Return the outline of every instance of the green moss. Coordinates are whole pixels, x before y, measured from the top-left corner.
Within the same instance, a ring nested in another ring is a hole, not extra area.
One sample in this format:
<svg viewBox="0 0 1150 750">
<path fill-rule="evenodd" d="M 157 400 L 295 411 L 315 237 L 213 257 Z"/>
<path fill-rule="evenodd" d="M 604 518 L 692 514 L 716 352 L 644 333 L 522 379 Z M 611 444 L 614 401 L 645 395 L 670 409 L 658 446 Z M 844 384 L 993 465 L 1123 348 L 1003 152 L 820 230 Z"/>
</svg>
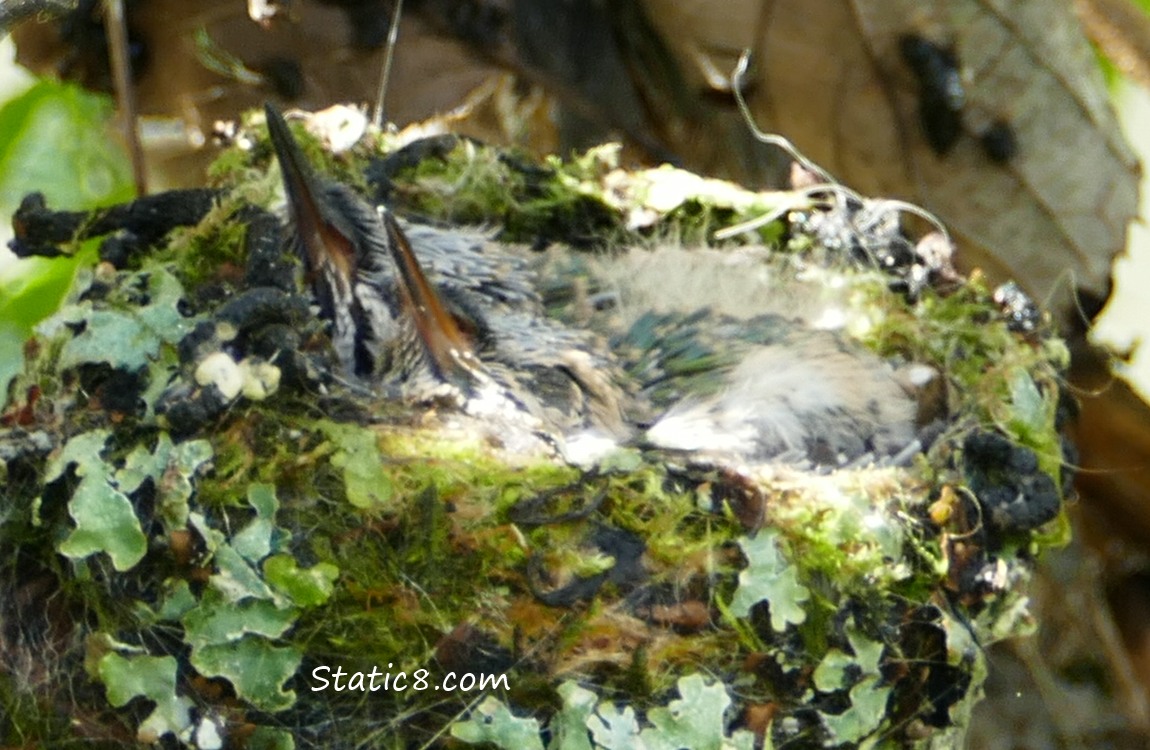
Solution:
<svg viewBox="0 0 1150 750">
<path fill-rule="evenodd" d="M 171 264 L 181 283 L 187 289 L 197 289 L 208 283 L 227 283 L 234 289 L 242 278 L 246 259 L 245 235 L 246 226 L 234 216 L 245 203 L 231 198 L 213 207 L 198 226 L 174 229 L 165 248 L 153 256 L 156 262 Z"/>
</svg>

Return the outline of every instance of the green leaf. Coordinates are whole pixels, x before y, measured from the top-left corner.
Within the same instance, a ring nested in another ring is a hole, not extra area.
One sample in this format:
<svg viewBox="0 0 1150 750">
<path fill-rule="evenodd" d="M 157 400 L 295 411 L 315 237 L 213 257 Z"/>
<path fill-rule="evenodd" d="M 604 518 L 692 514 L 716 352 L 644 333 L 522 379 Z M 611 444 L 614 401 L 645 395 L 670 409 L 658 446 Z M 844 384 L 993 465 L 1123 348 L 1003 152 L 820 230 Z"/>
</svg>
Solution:
<svg viewBox="0 0 1150 750">
<path fill-rule="evenodd" d="M 193 649 L 190 659 L 193 666 L 202 674 L 209 677 L 222 677 L 232 684 L 238 696 L 261 710 L 278 711 L 290 707 L 295 701 L 295 691 L 284 690 L 283 684 L 294 675 L 302 659 L 302 654 L 296 648 L 275 646 L 264 638 L 250 636 L 234 642 Z"/>
<path fill-rule="evenodd" d="M 247 501 L 255 510 L 256 518 L 253 519 L 231 539 L 231 546 L 250 563 L 255 564 L 270 554 L 276 532 L 274 520 L 280 503 L 276 498 L 276 488 L 269 484 L 256 483 L 247 488 Z"/>
<path fill-rule="evenodd" d="M 98 662 L 98 676 L 105 686 L 109 703 L 115 707 L 122 707 L 136 697 L 143 697 L 155 703 L 155 709 L 140 726 L 139 737 L 146 742 L 158 738 L 169 732 L 178 735 L 191 725 L 190 712 L 193 702 L 176 694 L 177 660 L 170 656 L 157 657 L 144 655 L 127 657 L 111 652 L 103 656 Z"/>
<path fill-rule="evenodd" d="M 458 739 L 472 744 L 489 743 L 505 750 L 544 750 L 540 735 L 540 727 L 538 721 L 532 718 L 520 718 L 511 713 L 505 704 L 489 695 L 472 711 L 466 720 L 454 722 L 451 726 L 451 735 Z"/>
<path fill-rule="evenodd" d="M 709 682 L 701 675 L 693 674 L 679 679 L 677 685 L 681 698 L 671 701 L 667 707 L 655 707 L 648 712 L 648 720 L 653 726 L 642 731 L 641 740 L 651 750 L 677 750 L 682 747 L 696 750 L 725 750 L 732 748 L 751 750 L 754 738 L 750 732 L 740 731 L 728 738 L 725 732 L 725 714 L 731 703 L 726 687 L 720 682 Z"/>
<path fill-rule="evenodd" d="M 37 257 L 17 259 L 0 269 L 0 321 L 21 332 L 23 339 L 30 335 L 36 323 L 55 312 L 72 283 L 78 267 L 92 263 L 98 258 L 98 242 L 90 242 L 74 257 L 47 258 Z"/>
<path fill-rule="evenodd" d="M 87 326 L 84 331 L 65 344 L 59 362 L 61 369 L 67 368 L 86 363 L 107 363 L 116 368 L 135 371 L 147 364 L 148 357 L 158 351 L 159 339 L 145 327 L 134 313 L 114 311 L 95 310 L 83 316 Z"/>
<path fill-rule="evenodd" d="M 291 627 L 298 615 L 298 609 L 278 609 L 273 602 L 260 599 L 249 599 L 238 604 L 229 602 L 218 592 L 211 589 L 197 607 L 186 612 L 182 619 L 186 642 L 192 647 L 190 661 L 204 676 L 222 677 L 230 681 L 239 695 L 263 710 L 280 710 L 294 703 L 294 693 L 282 689 L 282 684 L 295 673 L 302 656 L 296 648 L 274 646 L 268 639 L 279 637 Z"/>
<path fill-rule="evenodd" d="M 146 553 L 147 543 L 130 500 L 113 485 L 112 470 L 100 457 L 109 434 L 108 430 L 94 430 L 73 437 L 49 464 L 45 474 L 45 484 L 52 482 L 74 465 L 80 482 L 69 501 L 69 513 L 76 525 L 67 538 L 58 545 L 58 552 L 74 559 L 81 559 L 98 552 L 108 553 L 116 570 L 124 571 L 134 567 Z"/>
<path fill-rule="evenodd" d="M 7 217 L 14 212 L 25 194 L 34 191 L 44 193 L 50 206 L 78 210 L 130 200 L 134 192 L 126 155 L 109 132 L 113 111 L 109 97 L 89 93 L 77 86 L 44 80 L 0 107 L 0 215 Z M 56 311 L 72 283 L 77 268 L 94 261 L 96 243 L 91 243 L 79 258 L 26 258 L 7 264 L 0 274 L 0 393 L 6 393 L 9 381 L 22 367 L 22 346 L 36 323 Z"/>
<path fill-rule="evenodd" d="M 121 490 L 126 493 L 135 492 L 147 479 L 158 480 L 167 466 L 172 447 L 172 442 L 166 433 L 162 433 L 159 437 L 155 451 L 148 451 L 143 445 L 138 445 L 125 459 L 123 468 L 116 472 L 116 481 Z"/>
<path fill-rule="evenodd" d="M 269 520 L 273 518 L 279 507 L 279 502 L 276 496 L 274 486 L 267 483 L 254 483 L 249 486 L 247 494 L 247 501 L 256 511 L 258 516 Z"/>
<path fill-rule="evenodd" d="M 752 607 L 763 600 L 769 602 L 771 623 L 774 630 L 782 632 L 788 623 L 797 625 L 805 621 L 806 614 L 801 605 L 810 598 L 810 591 L 798 582 L 797 569 L 781 556 L 776 540 L 777 534 L 765 530 L 752 538 L 741 538 L 738 542 L 748 560 L 748 566 L 738 575 L 739 584 L 730 606 L 733 614 L 740 617 L 748 616 Z"/>
<path fill-rule="evenodd" d="M 23 370 L 23 346 L 30 331 L 16 322 L 8 319 L 4 312 L 0 309 L 0 407 L 6 405 L 8 400 L 7 396 L 10 382 Z M 7 307 L 7 300 L 0 294 L 0 308 Z"/>
<path fill-rule="evenodd" d="M 236 642 L 250 635 L 256 635 L 274 638 L 283 634 L 295 621 L 299 611 L 293 609 L 279 609 L 272 602 L 265 600 L 247 600 L 238 604 L 229 603 L 221 599 L 206 595 L 200 606 L 187 612 L 182 620 L 185 630 L 185 641 L 195 649 L 208 646 Z"/>
<path fill-rule="evenodd" d="M 221 547 L 225 546 L 226 536 L 220 531 L 212 527 L 201 511 L 190 511 L 188 518 L 188 524 L 202 539 L 207 552 L 214 556 Z"/>
<path fill-rule="evenodd" d="M 170 580 L 165 582 L 167 590 L 161 605 L 155 616 L 158 621 L 175 621 L 181 618 L 198 604 L 196 597 L 192 594 L 188 582 L 184 580 Z"/>
<path fill-rule="evenodd" d="M 265 580 L 275 589 L 289 598 L 299 607 L 313 607 L 325 603 L 334 591 L 334 582 L 338 577 L 340 568 L 330 563 L 321 562 L 308 569 L 301 569 L 294 558 L 286 554 L 271 557 L 264 561 L 263 568 Z"/>
<path fill-rule="evenodd" d="M 126 458 L 123 468 L 116 472 L 116 481 L 121 491 L 129 494 L 137 490 L 145 480 L 152 479 L 157 491 L 157 509 L 168 531 L 187 528 L 189 510 L 188 501 L 191 497 L 194 489 L 192 481 L 199 468 L 211 458 L 213 453 L 210 443 L 205 440 L 193 440 L 174 445 L 167 433 L 163 432 L 159 436 L 155 449 L 150 452 L 142 446 L 137 446 Z"/>
<path fill-rule="evenodd" d="M 70 558 L 81 559 L 98 552 L 108 553 L 116 570 L 123 571 L 132 569 L 146 554 L 146 541 L 130 500 L 100 477 L 86 477 L 76 489 L 69 503 L 69 512 L 77 527 L 58 546 L 58 552 Z"/>
<path fill-rule="evenodd" d="M 593 750 L 588 731 L 588 722 L 594 711 L 599 698 L 595 693 L 580 686 L 576 682 L 567 680 L 558 687 L 557 692 L 563 700 L 563 707 L 550 725 L 554 740 L 549 745 L 549 750 Z"/>
<path fill-rule="evenodd" d="M 178 306 L 184 292 L 178 281 L 169 271 L 158 269 L 148 274 L 147 283 L 149 304 L 142 307 L 134 307 L 123 310 L 109 309 L 93 309 L 92 304 L 87 302 L 65 308 L 60 315 L 69 322 L 85 322 L 84 330 L 64 344 L 57 366 L 63 369 L 86 363 L 106 363 L 116 368 L 134 372 L 157 358 L 162 343 L 175 344 L 189 331 L 191 321 L 180 314 Z"/>
<path fill-rule="evenodd" d="M 276 598 L 274 592 L 269 588 L 254 568 L 231 546 L 223 544 L 216 549 L 213 560 L 219 571 L 210 578 L 212 587 L 230 601 L 237 602 L 249 598 L 269 600 Z"/>
<path fill-rule="evenodd" d="M 852 664 L 858 667 L 861 678 L 849 691 L 851 706 L 840 714 L 820 714 L 825 724 L 838 742 L 857 742 L 876 731 L 886 718 L 886 705 L 892 688 L 880 685 L 882 678 L 880 666 L 884 644 L 866 638 L 852 623 L 848 623 L 847 636 L 855 655 L 853 657 L 838 649 L 830 650 L 816 669 L 814 675 L 815 684 L 820 691 L 829 692 L 846 687 L 847 666 Z"/>
<path fill-rule="evenodd" d="M 881 656 L 884 649 L 884 644 L 878 641 L 874 641 L 867 638 L 854 627 L 847 629 L 848 639 L 856 655 L 857 661 L 864 675 L 879 675 Z"/>
<path fill-rule="evenodd" d="M 851 706 L 840 715 L 819 713 L 837 743 L 855 743 L 876 731 L 886 718 L 886 707 L 891 690 L 890 686 L 879 686 L 880 678 L 876 676 L 869 676 L 850 689 Z"/>
<path fill-rule="evenodd" d="M 261 514 L 249 522 L 242 530 L 235 534 L 231 542 L 232 548 L 249 562 L 255 564 L 271 553 L 275 528 L 272 517 Z"/>
<path fill-rule="evenodd" d="M 44 193 L 50 205 L 76 210 L 129 200 L 134 196 L 128 157 L 110 132 L 113 110 L 110 97 L 89 93 L 77 86 L 44 79 L 0 108 L 0 208 L 6 213 L 13 211 L 25 193 L 35 190 Z"/>
<path fill-rule="evenodd" d="M 23 368 L 23 345 L 32 334 L 36 324 L 56 311 L 73 283 L 78 269 L 95 261 L 98 251 L 98 241 L 85 244 L 75 257 L 18 259 L 0 268 L 0 394 L 6 394 L 10 382 Z"/>
<path fill-rule="evenodd" d="M 146 272 L 149 302 L 146 306 L 133 308 L 139 311 L 141 320 L 168 344 L 177 344 L 191 328 L 189 321 L 180 311 L 181 301 L 184 295 L 184 290 L 179 280 L 171 271 L 163 267 L 158 267 Z"/>
<path fill-rule="evenodd" d="M 153 452 L 139 446 L 128 455 L 122 469 L 116 470 L 99 457 L 110 434 L 107 430 L 96 430 L 73 437 L 47 467 L 44 481 L 53 482 L 74 464 L 80 481 L 69 502 L 69 512 L 77 526 L 57 549 L 66 556 L 80 558 L 102 551 L 109 554 L 117 570 L 126 570 L 134 566 L 146 552 L 146 539 L 127 494 L 135 491 L 149 478 L 155 482 L 159 494 L 157 507 L 172 528 L 183 528 L 187 520 L 187 501 L 192 492 L 191 479 L 198 467 L 211 456 L 210 444 L 204 441 L 190 441 L 174 447 L 166 434 L 161 434 Z"/>
<path fill-rule="evenodd" d="M 1039 436 L 1047 433 L 1047 408 L 1045 400 L 1030 376 L 1025 370 L 1019 369 L 1014 375 L 1010 382 L 1012 408 L 1010 425 L 1023 441 L 1031 443 Z"/>
<path fill-rule="evenodd" d="M 204 440 L 189 440 L 181 443 L 174 448 L 167 469 L 159 483 L 158 509 L 165 521 L 171 525 L 169 529 L 186 527 L 189 510 L 188 502 L 191 498 L 194 491 L 193 480 L 196 475 L 212 458 L 214 454 L 210 441 Z M 162 432 L 161 439 L 167 439 L 167 434 Z"/>
<path fill-rule="evenodd" d="M 134 697 L 143 696 L 156 701 L 156 696 L 173 695 L 175 691 L 175 684 L 177 665 L 176 658 L 169 656 L 158 657 L 146 656 L 125 657 L 112 651 L 101 658 L 99 664 L 99 675 L 106 687 L 108 700 L 114 708 L 124 706 Z"/>
<path fill-rule="evenodd" d="M 596 744 L 611 750 L 622 750 L 626 748 L 643 748 L 639 738 L 640 728 L 633 708 L 627 704 L 621 708 L 604 701 L 598 707 L 596 712 L 588 721 L 588 726 Z"/>
<path fill-rule="evenodd" d="M 855 659 L 850 655 L 839 649 L 830 649 L 816 668 L 813 674 L 813 680 L 816 688 L 821 692 L 832 692 L 846 687 L 847 668 L 855 663 Z"/>
<path fill-rule="evenodd" d="M 247 739 L 245 747 L 249 750 L 294 750 L 295 746 L 293 736 L 289 730 L 258 725 Z"/>
<path fill-rule="evenodd" d="M 332 464 L 343 471 L 347 495 L 350 503 L 359 508 L 368 508 L 384 504 L 392 497 L 393 491 L 391 480 L 384 468 L 375 435 L 370 431 L 354 425 L 337 423 L 324 420 L 317 423 L 317 427 L 323 431 L 336 447 L 336 451 L 331 460 Z"/>
</svg>

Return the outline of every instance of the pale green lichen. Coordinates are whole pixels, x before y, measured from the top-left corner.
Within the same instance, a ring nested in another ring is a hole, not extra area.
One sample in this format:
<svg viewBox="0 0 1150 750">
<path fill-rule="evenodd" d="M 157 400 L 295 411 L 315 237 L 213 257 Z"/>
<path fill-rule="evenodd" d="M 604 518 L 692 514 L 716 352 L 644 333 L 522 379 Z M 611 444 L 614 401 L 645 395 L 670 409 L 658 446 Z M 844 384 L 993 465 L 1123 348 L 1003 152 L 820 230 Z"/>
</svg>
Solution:
<svg viewBox="0 0 1150 750">
<path fill-rule="evenodd" d="M 727 713 L 732 703 L 725 686 L 693 673 L 678 680 L 676 687 L 680 697 L 672 700 L 665 706 L 651 707 L 642 723 L 630 707 L 619 707 L 612 701 L 600 699 L 595 693 L 572 682 L 564 682 L 557 690 L 564 704 L 551 721 L 556 730 L 551 741 L 546 746 L 548 750 L 628 750 L 632 748 L 645 748 L 649 750 L 677 750 L 682 747 L 703 750 L 751 750 L 755 745 L 753 733 L 745 730 L 727 731 Z M 538 720 L 516 716 L 502 701 L 488 697 L 475 708 L 470 718 L 451 725 L 452 736 L 472 744 L 489 743 L 505 750 L 524 748 L 543 750 Z"/>
<path fill-rule="evenodd" d="M 100 681 L 106 686 L 108 701 L 113 707 L 124 707 L 134 698 L 141 697 L 156 705 L 151 714 L 141 722 L 137 736 L 144 742 L 156 741 L 167 733 L 178 735 L 185 733 L 191 724 L 190 711 L 194 705 L 191 699 L 177 694 L 176 685 L 177 660 L 170 656 L 157 657 L 144 655 L 122 655 L 116 651 L 110 651 L 99 659 L 97 668 Z"/>
<path fill-rule="evenodd" d="M 773 630 L 782 632 L 789 625 L 799 625 L 805 621 L 806 615 L 803 605 L 810 597 L 810 591 L 798 581 L 798 572 L 779 551 L 777 533 L 763 532 L 754 537 L 737 540 L 747 559 L 747 565 L 739 574 L 739 586 L 729 606 L 731 612 L 737 617 L 744 618 L 749 616 L 752 606 L 761 602 L 768 602 Z"/>
</svg>

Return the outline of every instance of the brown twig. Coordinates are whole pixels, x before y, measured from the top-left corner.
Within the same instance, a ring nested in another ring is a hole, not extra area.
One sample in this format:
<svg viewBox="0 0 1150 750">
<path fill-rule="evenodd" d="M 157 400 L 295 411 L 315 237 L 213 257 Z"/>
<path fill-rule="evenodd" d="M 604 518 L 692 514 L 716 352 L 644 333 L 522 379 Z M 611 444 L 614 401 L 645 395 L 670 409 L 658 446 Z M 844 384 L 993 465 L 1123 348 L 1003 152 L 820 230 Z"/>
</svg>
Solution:
<svg viewBox="0 0 1150 750">
<path fill-rule="evenodd" d="M 109 43 L 110 61 L 118 107 L 131 162 L 137 197 L 147 195 L 144 156 L 138 129 L 138 113 L 129 60 L 127 24 L 122 0 L 105 0 L 105 25 Z"/>
</svg>

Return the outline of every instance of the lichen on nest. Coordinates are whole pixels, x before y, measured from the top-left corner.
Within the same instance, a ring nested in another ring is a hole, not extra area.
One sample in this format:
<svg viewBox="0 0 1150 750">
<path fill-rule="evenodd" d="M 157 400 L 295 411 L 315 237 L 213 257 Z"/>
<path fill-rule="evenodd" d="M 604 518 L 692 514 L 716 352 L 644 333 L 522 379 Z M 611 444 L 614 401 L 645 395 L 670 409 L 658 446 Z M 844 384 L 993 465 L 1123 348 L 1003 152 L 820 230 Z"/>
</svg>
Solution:
<svg viewBox="0 0 1150 750">
<path fill-rule="evenodd" d="M 382 152 L 376 136 L 330 161 L 404 214 L 481 224 L 489 234 L 535 246 L 540 295 L 553 315 L 607 337 L 656 410 L 724 354 L 721 338 L 694 337 L 703 328 L 767 337 L 771 318 L 713 309 L 684 323 L 662 310 L 647 318 L 611 302 L 622 282 L 618 270 L 603 272 L 602 255 L 630 245 L 704 244 L 715 230 L 772 212 L 775 220 L 703 251 L 745 256 L 735 271 L 777 289 L 798 279 L 847 336 L 897 364 L 930 372 L 918 393 L 921 450 L 904 462 L 820 468 L 807 462 L 722 460 L 628 444 L 581 468 L 547 455 L 514 456 L 459 426 L 449 408 L 393 402 L 344 383 L 268 206 L 270 149 L 255 127 L 250 148 L 234 147 L 221 158 L 217 206 L 152 249 L 136 247 L 79 279 L 67 305 L 40 330 L 4 410 L 5 512 L 0 525 L 6 548 L 1 656 L 7 666 L 5 739 L 137 741 L 212 747 L 217 735 L 231 745 L 357 747 L 491 742 L 500 747 L 825 747 L 953 747 L 985 675 L 984 645 L 1027 630 L 1026 587 L 1034 555 L 1067 534 L 1061 506 L 1067 460 L 1058 430 L 1072 408 L 1060 385 L 1066 352 L 1043 318 L 1004 308 L 977 275 L 965 280 L 905 237 L 898 223 L 863 215 L 883 205 L 816 190 L 756 193 L 668 169 L 627 173 L 609 148 L 540 165 L 458 138 Z M 483 689 L 416 690 L 418 674 L 434 685 L 450 673 L 506 676 Z M 407 689 L 360 690 L 372 669 L 409 680 Z M 341 667 L 352 690 L 320 684 Z M 792 295 L 769 315 L 791 311 Z"/>
</svg>

